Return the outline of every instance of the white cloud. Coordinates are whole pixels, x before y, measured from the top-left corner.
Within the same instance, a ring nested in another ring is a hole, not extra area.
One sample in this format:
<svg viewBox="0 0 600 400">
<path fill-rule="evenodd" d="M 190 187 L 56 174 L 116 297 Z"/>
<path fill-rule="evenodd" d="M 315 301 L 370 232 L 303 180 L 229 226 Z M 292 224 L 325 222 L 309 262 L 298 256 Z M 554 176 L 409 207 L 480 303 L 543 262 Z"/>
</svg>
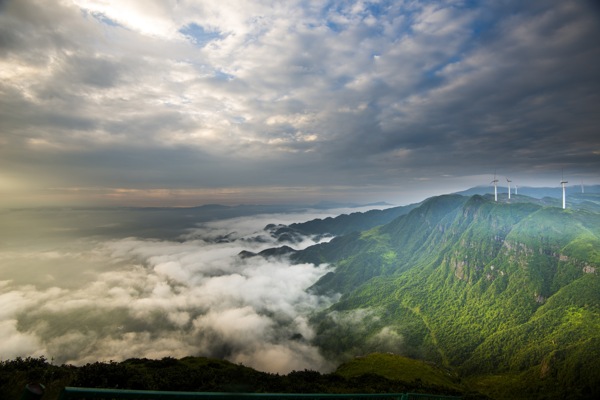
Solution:
<svg viewBox="0 0 600 400">
<path fill-rule="evenodd" d="M 0 354 L 2 359 L 10 359 L 18 356 L 23 357 L 28 356 L 37 357 L 45 355 L 46 351 L 39 339 L 35 334 L 26 332 L 20 332 L 17 327 L 18 320 L 13 319 L 8 320 L 0 320 L 0 336 L 2 339 L 0 342 Z"/>
<path fill-rule="evenodd" d="M 48 198 L 47 184 L 56 187 L 100 187 L 139 190 L 230 188 L 299 186 L 308 187 L 394 185 L 417 168 L 435 184 L 436 177 L 450 169 L 454 175 L 470 174 L 474 164 L 482 167 L 511 161 L 491 149 L 503 148 L 518 151 L 530 146 L 531 131 L 544 131 L 545 151 L 534 151 L 535 167 L 557 164 L 556 158 L 592 172 L 595 117 L 597 47 L 591 38 L 597 36 L 598 25 L 584 3 L 545 2 L 524 5 L 519 2 L 473 6 L 463 2 L 335 2 L 331 3 L 250 1 L 99 1 L 47 2 L 25 0 L 7 2 L 0 19 L 4 41 L 0 50 L 0 122 L 5 174 L 27 180 L 33 188 L 19 189 L 16 178 L 9 181 L 14 204 L 36 189 Z M 381 153 L 400 148 L 411 150 L 415 154 L 399 163 L 390 158 L 381 163 Z M 566 144 L 562 138 L 568 126 L 578 138 Z M 547 154 L 550 147 L 570 147 L 570 152 Z M 112 202 L 127 202 L 126 196 L 112 197 Z M 468 159 L 469 165 L 455 162 Z"/>
<path fill-rule="evenodd" d="M 285 258 L 239 258 L 238 253 L 243 250 L 257 251 L 280 244 L 261 229 L 269 222 L 293 222 L 305 219 L 309 214 L 290 215 L 263 215 L 210 222 L 200 225 L 179 242 L 131 238 L 99 242 L 78 253 L 79 270 L 69 277 L 54 281 L 55 286 L 42 290 L 34 285 L 19 285 L 12 281 L 2 281 L 0 297 L 3 307 L 0 313 L 0 330 L 8 344 L 0 347 L 0 357 L 7 358 L 22 355 L 45 355 L 59 363 L 66 362 L 78 364 L 99 360 L 119 360 L 131 357 L 180 357 L 191 355 L 222 357 L 267 371 L 286 372 L 300 368 L 327 368 L 329 364 L 308 341 L 315 335 L 307 321 L 308 313 L 331 304 L 331 298 L 309 294 L 305 290 L 329 270 L 326 265 L 299 264 L 293 265 Z M 68 254 L 59 248 L 52 253 L 27 250 L 28 263 L 44 262 L 53 265 L 49 273 L 58 273 Z M 297 246 L 303 247 L 316 243 L 308 237 Z M 229 242 L 218 242 L 219 235 L 227 235 Z"/>
<path fill-rule="evenodd" d="M 73 0 L 73 3 L 82 9 L 87 11 L 99 18 L 107 18 L 130 29 L 134 30 L 144 35 L 155 36 L 170 39 L 177 38 L 178 25 L 173 19 L 177 11 L 177 8 L 174 2 L 154 1 L 103 1 Z"/>
</svg>

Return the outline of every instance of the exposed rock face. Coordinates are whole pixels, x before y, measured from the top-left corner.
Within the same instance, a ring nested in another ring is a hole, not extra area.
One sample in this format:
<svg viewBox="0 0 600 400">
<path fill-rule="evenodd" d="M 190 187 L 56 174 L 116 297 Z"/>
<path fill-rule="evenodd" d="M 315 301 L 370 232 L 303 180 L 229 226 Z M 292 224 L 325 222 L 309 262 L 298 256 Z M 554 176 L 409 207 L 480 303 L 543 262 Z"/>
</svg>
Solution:
<svg viewBox="0 0 600 400">
<path fill-rule="evenodd" d="M 583 268 L 583 272 L 589 274 L 595 274 L 596 272 L 596 268 L 588 265 L 587 265 Z"/>
</svg>

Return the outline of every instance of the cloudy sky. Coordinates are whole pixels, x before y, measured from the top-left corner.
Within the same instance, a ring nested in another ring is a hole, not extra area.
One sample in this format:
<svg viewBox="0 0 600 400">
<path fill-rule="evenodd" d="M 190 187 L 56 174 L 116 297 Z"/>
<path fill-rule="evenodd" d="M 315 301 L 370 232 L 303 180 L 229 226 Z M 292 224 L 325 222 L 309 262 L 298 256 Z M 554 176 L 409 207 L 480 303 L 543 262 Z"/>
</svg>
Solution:
<svg viewBox="0 0 600 400">
<path fill-rule="evenodd" d="M 571 182 L 600 183 L 600 8 L 592 1 L 387 1 L 67 0 L 0 0 L 0 206 L 80 204 L 117 205 L 175 205 L 301 202 L 325 200 L 387 201 L 401 205 L 434 194 L 489 183 L 495 171 L 521 185 L 557 185 L 562 171 Z"/>
</svg>

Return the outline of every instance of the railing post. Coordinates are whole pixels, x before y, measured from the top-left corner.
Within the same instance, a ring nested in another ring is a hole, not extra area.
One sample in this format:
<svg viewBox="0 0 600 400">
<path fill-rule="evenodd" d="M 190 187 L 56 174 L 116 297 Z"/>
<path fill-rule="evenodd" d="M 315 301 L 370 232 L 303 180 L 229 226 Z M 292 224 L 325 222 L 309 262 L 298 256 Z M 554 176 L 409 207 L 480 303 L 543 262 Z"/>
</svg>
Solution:
<svg viewBox="0 0 600 400">
<path fill-rule="evenodd" d="M 45 385 L 38 383 L 28 383 L 25 387 L 20 400 L 37 400 L 41 399 L 45 391 Z"/>
</svg>

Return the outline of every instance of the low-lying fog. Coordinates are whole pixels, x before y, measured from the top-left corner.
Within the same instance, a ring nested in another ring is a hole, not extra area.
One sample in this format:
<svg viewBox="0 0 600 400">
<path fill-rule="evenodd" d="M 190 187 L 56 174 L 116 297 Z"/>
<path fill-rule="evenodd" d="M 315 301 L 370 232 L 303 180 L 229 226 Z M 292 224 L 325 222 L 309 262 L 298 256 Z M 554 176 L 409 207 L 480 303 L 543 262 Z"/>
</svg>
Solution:
<svg viewBox="0 0 600 400">
<path fill-rule="evenodd" d="M 141 358 L 181 357 L 191 355 L 219 357 L 264 371 L 286 373 L 292 370 L 313 369 L 326 370 L 332 367 L 309 342 L 314 334 L 308 323 L 309 313 L 329 305 L 335 299 L 309 294 L 305 290 L 328 271 L 328 265 L 292 264 L 285 258 L 239 257 L 241 250 L 256 252 L 286 244 L 298 249 L 315 244 L 315 238 L 306 237 L 299 243 L 281 243 L 263 228 L 270 223 L 285 224 L 336 215 L 349 210 L 302 210 L 206 207 L 191 209 L 115 209 L 65 210 L 53 209 L 2 211 L 0 228 L 0 358 L 5 360 L 19 356 L 44 356 L 56 363 L 82 364 L 87 362 Z"/>
</svg>

